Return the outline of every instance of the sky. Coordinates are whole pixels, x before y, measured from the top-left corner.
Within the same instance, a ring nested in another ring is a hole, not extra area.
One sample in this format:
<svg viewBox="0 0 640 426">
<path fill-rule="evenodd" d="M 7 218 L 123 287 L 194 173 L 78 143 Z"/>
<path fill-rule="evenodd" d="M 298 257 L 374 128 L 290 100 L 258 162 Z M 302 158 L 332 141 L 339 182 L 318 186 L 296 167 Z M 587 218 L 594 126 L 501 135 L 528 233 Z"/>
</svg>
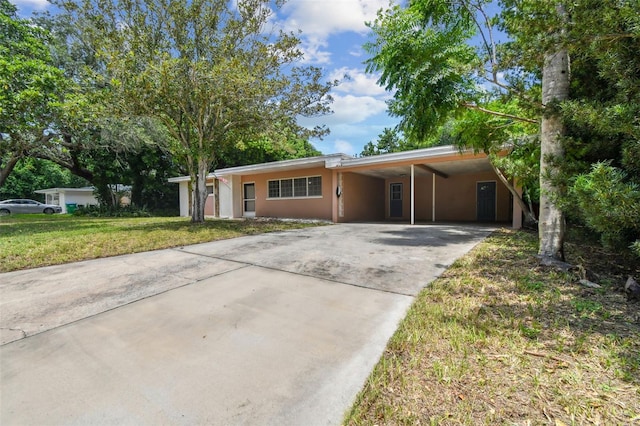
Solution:
<svg viewBox="0 0 640 426">
<path fill-rule="evenodd" d="M 321 67 L 328 81 L 339 80 L 340 84 L 331 90 L 333 114 L 311 119 L 301 117 L 299 124 L 310 127 L 326 125 L 331 132 L 321 140 L 312 138 L 313 145 L 324 154 L 341 153 L 352 155 L 360 153 L 367 142 L 376 140 L 385 127 L 394 127 L 399 119 L 388 116 L 386 101 L 392 95 L 376 84 L 379 76 L 365 73 L 364 61 L 368 58 L 362 47 L 371 37 L 365 22 L 374 20 L 378 9 L 389 7 L 389 0 L 289 0 L 273 17 L 285 30 L 300 32 L 301 48 L 304 53 L 304 62 L 309 65 Z M 10 0 L 17 6 L 22 17 L 27 17 L 35 10 L 45 10 L 52 7 L 46 0 Z"/>
</svg>

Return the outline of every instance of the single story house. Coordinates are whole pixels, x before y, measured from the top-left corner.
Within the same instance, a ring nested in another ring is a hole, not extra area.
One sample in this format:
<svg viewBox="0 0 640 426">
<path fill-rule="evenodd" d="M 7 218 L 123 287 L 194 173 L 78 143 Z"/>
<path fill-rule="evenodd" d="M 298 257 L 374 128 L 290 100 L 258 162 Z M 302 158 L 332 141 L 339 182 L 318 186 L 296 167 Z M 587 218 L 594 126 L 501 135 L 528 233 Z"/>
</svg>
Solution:
<svg viewBox="0 0 640 426">
<path fill-rule="evenodd" d="M 84 187 L 80 188 L 51 188 L 34 191 L 36 193 L 45 195 L 45 203 L 50 204 L 58 205 L 62 207 L 62 213 L 67 213 L 67 204 L 76 204 L 77 206 L 98 205 L 98 201 L 94 195 L 94 187 Z"/>
<path fill-rule="evenodd" d="M 472 221 L 485 222 L 510 222 L 515 229 L 522 226 L 522 211 L 505 185 L 499 179 L 485 154 L 463 151 L 451 145 L 431 148 L 357 158 L 342 154 L 329 155 L 220 169 L 207 176 L 208 197 L 205 209 L 205 215 L 230 218 L 253 217 L 300 218 L 328 220 L 334 222 L 379 221 L 430 222 Z M 188 176 L 168 179 L 180 185 L 180 216 L 190 216 L 190 180 Z"/>
</svg>

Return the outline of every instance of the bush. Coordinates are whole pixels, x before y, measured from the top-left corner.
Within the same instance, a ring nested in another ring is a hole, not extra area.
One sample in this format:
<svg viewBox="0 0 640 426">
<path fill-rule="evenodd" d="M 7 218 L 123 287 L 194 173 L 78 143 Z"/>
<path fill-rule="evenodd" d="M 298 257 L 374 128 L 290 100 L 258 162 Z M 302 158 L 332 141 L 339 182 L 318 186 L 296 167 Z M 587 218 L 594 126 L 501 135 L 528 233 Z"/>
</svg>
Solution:
<svg viewBox="0 0 640 426">
<path fill-rule="evenodd" d="M 603 245 L 610 247 L 628 246 L 640 257 L 640 186 L 628 180 L 624 172 L 606 162 L 601 162 L 593 165 L 590 173 L 581 175 L 576 178 L 570 190 L 570 199 L 578 206 L 580 216 L 587 226 L 600 234 Z"/>
<path fill-rule="evenodd" d="M 133 206 L 108 207 L 89 205 L 87 206 L 80 206 L 73 214 L 76 216 L 101 217 L 150 217 L 151 213 L 147 209 Z"/>
</svg>

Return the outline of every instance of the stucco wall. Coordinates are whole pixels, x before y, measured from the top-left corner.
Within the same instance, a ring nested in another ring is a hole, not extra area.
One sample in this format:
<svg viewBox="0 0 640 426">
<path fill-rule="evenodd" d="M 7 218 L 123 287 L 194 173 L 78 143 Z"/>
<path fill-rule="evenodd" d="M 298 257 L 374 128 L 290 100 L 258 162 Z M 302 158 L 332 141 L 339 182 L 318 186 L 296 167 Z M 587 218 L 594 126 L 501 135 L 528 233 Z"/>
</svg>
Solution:
<svg viewBox="0 0 640 426">
<path fill-rule="evenodd" d="M 384 186 L 385 199 L 384 204 L 385 208 L 384 219 L 391 220 L 408 221 L 411 217 L 411 192 L 410 177 L 395 178 L 387 179 Z M 432 217 L 432 178 L 423 176 L 415 176 L 415 221 L 431 221 Z M 403 194 L 402 217 L 390 217 L 390 185 L 395 183 L 402 183 L 403 187 Z"/>
<path fill-rule="evenodd" d="M 508 221 L 510 218 L 510 200 L 508 191 L 493 172 L 483 172 L 485 173 L 459 175 L 450 177 L 446 179 L 439 177 L 436 178 L 436 221 L 446 220 L 457 221 L 475 221 L 477 217 L 477 182 L 496 181 L 496 205 L 497 221 Z"/>
<path fill-rule="evenodd" d="M 343 188 L 344 216 L 339 218 L 339 222 L 364 221 L 379 221 L 385 219 L 385 198 L 384 194 L 385 183 L 384 179 L 353 173 L 343 173 Z"/>
<path fill-rule="evenodd" d="M 436 198 L 435 221 L 476 221 L 477 211 L 476 186 L 478 182 L 496 181 L 496 205 L 497 221 L 501 222 L 510 220 L 510 199 L 508 191 L 493 172 L 488 172 L 450 176 L 446 179 L 437 175 L 435 188 Z M 409 221 L 411 216 L 410 203 L 410 177 L 387 179 L 385 183 L 385 219 L 390 220 L 396 220 Z M 431 177 L 420 176 L 415 178 L 415 221 L 432 221 L 432 194 L 433 182 Z M 389 199 L 390 183 L 403 183 L 403 217 L 390 218 Z"/>
<path fill-rule="evenodd" d="M 311 168 L 291 171 L 242 176 L 242 184 L 254 182 L 256 193 L 256 217 L 303 218 L 332 220 L 332 199 L 335 195 L 335 188 L 332 188 L 332 171 L 325 168 Z M 299 178 L 313 176 L 322 176 L 322 197 L 268 199 L 268 181 L 276 179 Z"/>
</svg>

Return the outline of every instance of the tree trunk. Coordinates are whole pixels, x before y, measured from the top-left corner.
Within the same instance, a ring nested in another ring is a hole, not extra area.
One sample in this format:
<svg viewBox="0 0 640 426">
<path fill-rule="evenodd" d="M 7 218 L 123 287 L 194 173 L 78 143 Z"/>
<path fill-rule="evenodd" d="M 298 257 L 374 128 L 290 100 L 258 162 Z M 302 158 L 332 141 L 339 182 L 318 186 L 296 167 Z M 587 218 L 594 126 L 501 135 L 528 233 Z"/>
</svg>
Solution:
<svg viewBox="0 0 640 426">
<path fill-rule="evenodd" d="M 2 168 L 0 170 L 0 187 L 2 187 L 4 183 L 7 179 L 15 167 L 18 162 L 22 156 L 12 155 L 6 163 L 2 164 Z"/>
<path fill-rule="evenodd" d="M 536 219 L 532 209 L 527 205 L 513 185 L 504 175 L 501 170 L 496 167 L 490 159 L 491 166 L 501 182 L 502 182 L 512 195 L 521 208 L 526 217 L 533 223 L 537 223 L 537 219 Z"/>
<path fill-rule="evenodd" d="M 540 197 L 539 246 L 539 256 L 543 260 L 557 260 L 564 261 L 564 252 L 563 248 L 565 228 L 565 220 L 564 215 L 559 206 L 560 197 L 564 194 L 558 178 L 558 161 L 564 157 L 564 150 L 562 144 L 565 128 L 558 110 L 558 102 L 568 99 L 570 78 L 569 59 L 568 50 L 559 48 L 557 51 L 545 53 L 542 82 L 542 99 L 545 109 L 541 122 Z"/>
<path fill-rule="evenodd" d="M 206 177 L 208 173 L 208 162 L 202 158 L 198 158 L 197 173 L 191 176 L 192 182 L 194 182 L 192 194 L 192 223 L 204 223 L 204 218 L 205 204 L 207 196 L 206 183 Z"/>
</svg>

